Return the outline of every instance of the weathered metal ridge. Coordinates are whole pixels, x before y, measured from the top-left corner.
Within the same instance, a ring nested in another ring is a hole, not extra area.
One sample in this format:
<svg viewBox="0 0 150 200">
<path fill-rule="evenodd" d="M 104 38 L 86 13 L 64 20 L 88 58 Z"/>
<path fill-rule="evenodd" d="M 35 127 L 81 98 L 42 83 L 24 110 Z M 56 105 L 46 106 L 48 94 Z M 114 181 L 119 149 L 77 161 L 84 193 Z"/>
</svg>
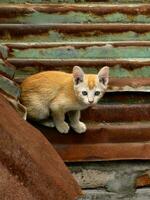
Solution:
<svg viewBox="0 0 150 200">
<path fill-rule="evenodd" d="M 106 104 L 102 105 L 100 104 L 91 108 L 87 109 L 83 111 L 81 117 L 83 121 L 88 121 L 88 122 L 92 121 L 99 122 L 131 122 L 138 121 L 142 122 L 145 121 L 149 121 L 150 117 L 150 104 L 141 104 L 143 103 L 135 104 L 123 104 L 119 103 L 121 104 Z M 150 99 L 149 100 L 150 102 Z"/>
<path fill-rule="evenodd" d="M 121 91 L 139 91 L 150 92 L 150 78 L 119 78 L 121 79 L 117 78 L 111 78 L 110 81 L 108 89 L 108 93 L 110 91 L 116 92 Z"/>
<path fill-rule="evenodd" d="M 30 42 L 22 43 L 24 42 L 14 43 L 0 43 L 5 46 L 6 46 L 10 49 L 14 49 L 12 48 L 19 49 L 37 48 L 45 48 L 62 47 L 68 47 L 72 46 L 78 49 L 79 48 L 85 48 L 94 46 L 103 47 L 128 47 L 132 46 L 141 47 L 146 46 L 144 47 L 150 46 L 150 41 L 103 41 L 105 42 L 101 41 L 95 42 L 97 41 L 94 41 L 90 42 Z"/>
<path fill-rule="evenodd" d="M 60 156 L 66 161 L 82 161 L 107 160 L 138 159 L 149 159 L 150 155 L 150 143 L 148 142 L 150 139 L 149 133 L 150 131 L 150 126 L 149 122 L 115 123 L 90 123 L 87 132 L 84 134 L 77 134 L 72 131 L 67 135 L 60 135 L 55 129 L 50 132 L 50 129 L 41 126 L 35 125 L 41 130 L 48 140 L 52 142 Z M 137 151 L 134 149 L 138 148 Z"/>
<path fill-rule="evenodd" d="M 141 23 L 135 24 L 128 23 L 128 24 L 117 23 L 87 24 L 74 24 L 72 23 L 64 24 L 58 23 L 60 24 L 52 23 L 43 23 L 41 24 L 0 24 L 0 34 L 1 38 L 0 41 L 4 43 L 5 42 L 35 42 L 40 40 L 42 42 L 53 42 L 57 41 L 58 42 L 62 42 L 65 40 L 66 42 L 79 41 L 77 42 L 84 41 L 110 41 L 125 40 L 123 41 L 130 40 L 149 40 L 150 36 L 150 24 L 145 24 Z"/>
<path fill-rule="evenodd" d="M 150 158 L 150 144 L 149 142 L 133 143 L 134 142 L 127 143 L 122 142 L 122 143 L 113 144 L 113 143 L 107 144 L 109 143 L 101 144 L 97 144 L 77 145 L 74 144 L 70 145 L 68 149 L 66 144 L 58 147 L 57 144 L 55 147 L 60 156 L 67 162 L 87 161 L 91 161 L 114 160 L 149 160 Z M 76 154 L 75 152 L 74 150 L 76 150 Z"/>
<path fill-rule="evenodd" d="M 137 58 L 149 58 L 150 50 L 150 44 L 148 47 L 148 44 L 144 46 L 144 43 L 143 45 L 138 43 L 133 46 L 133 43 L 128 46 L 125 44 L 113 44 L 106 43 L 106 44 L 88 44 L 90 43 L 84 44 L 80 43 L 76 44 L 75 45 L 70 43 L 65 45 L 63 44 L 58 46 L 57 44 L 54 45 L 49 43 L 45 44 L 45 45 L 41 43 L 41 45 L 31 44 L 28 45 L 30 46 L 19 45 L 13 48 L 12 49 L 13 46 L 8 45 L 10 50 L 9 57 L 22 58 L 32 58 L 32 59 L 36 58 L 41 59 L 45 58 L 54 59 L 60 58 L 64 59 L 79 58 L 85 59 L 86 58 L 94 59 L 109 58 L 109 59 L 114 58 L 125 58 L 129 59 L 131 58 L 135 58 L 135 54 Z"/>
<path fill-rule="evenodd" d="M 113 110 L 113 105 L 119 105 L 123 107 L 125 106 L 129 106 L 133 105 L 138 104 L 143 106 L 143 104 L 150 104 L 150 94 L 147 92 L 140 92 L 136 91 L 130 92 L 132 91 L 128 91 L 124 92 L 106 92 L 104 96 L 100 101 L 100 105 L 110 105 L 111 108 L 111 105 Z M 119 115 L 117 119 L 121 118 L 122 114 L 121 115 L 120 117 Z M 115 111 L 119 113 L 119 108 L 118 111 Z M 113 117 L 112 113 L 111 116 Z M 110 116 L 109 120 L 111 118 Z M 141 108 L 140 111 L 141 113 Z M 138 115 L 139 117 L 139 114 Z"/>
<path fill-rule="evenodd" d="M 19 69 L 23 69 L 23 67 L 35 67 L 36 71 L 49 70 L 63 70 L 71 72 L 73 66 L 78 65 L 85 68 L 95 67 L 98 69 L 103 66 L 106 65 L 110 66 L 113 69 L 114 66 L 121 65 L 121 67 L 126 69 L 132 72 L 136 69 L 148 66 L 150 66 L 150 60 L 148 59 L 127 59 L 129 60 L 123 59 L 8 59 L 9 62 L 15 66 L 19 71 Z M 111 78 L 109 87 L 110 91 L 150 91 L 150 83 L 149 74 L 148 77 L 136 77 L 136 75 L 133 79 L 133 76 L 129 77 L 122 77 Z M 16 74 L 16 81 L 17 79 L 20 81 L 24 78 L 23 76 L 19 77 L 18 78 Z"/>
<path fill-rule="evenodd" d="M 110 67 L 115 65 L 119 65 L 119 64 L 123 67 L 132 70 L 136 68 L 139 68 L 143 66 L 150 66 L 150 59 L 143 58 L 139 59 L 108 59 L 110 58 L 106 59 L 13 59 L 9 58 L 8 61 L 12 64 L 20 68 L 24 67 L 25 66 L 41 66 L 45 67 L 45 70 L 48 66 L 48 69 L 54 69 L 58 67 L 66 67 L 67 70 L 67 67 L 71 67 L 75 65 L 79 65 L 85 67 L 93 66 L 96 67 L 105 65 L 109 65 Z"/>
<path fill-rule="evenodd" d="M 131 78 L 132 79 L 126 78 L 119 79 L 117 78 L 111 78 L 109 84 L 107 92 L 150 92 L 150 82 L 149 78 L 139 78 L 135 79 Z M 21 78 L 23 77 L 16 77 L 16 79 L 15 79 L 17 83 L 21 83 L 23 81 L 25 77 Z"/>
<path fill-rule="evenodd" d="M 121 123 L 117 122 L 113 123 L 106 123 L 108 122 L 100 123 L 91 123 L 91 120 L 89 124 L 87 122 L 87 126 L 88 130 L 85 134 L 78 134 L 72 131 L 66 136 L 60 136 L 61 138 L 61 143 L 62 145 L 69 144 L 88 144 L 107 143 L 134 142 L 139 142 L 148 141 L 150 140 L 150 136 L 149 132 L 150 130 L 150 126 L 149 121 L 145 122 L 135 122 L 129 123 L 131 122 Z M 60 143 L 59 134 L 59 132 L 55 137 L 54 133 L 51 133 L 50 136 L 46 135 L 48 139 L 54 143 L 52 144 L 56 144 L 56 145 Z M 56 133 L 55 129 L 52 131 Z M 45 130 L 46 132 L 46 127 Z"/>
<path fill-rule="evenodd" d="M 72 24 L 74 23 L 64 24 L 47 23 L 43 24 L 45 23 L 41 24 L 0 24 L 0 31 L 1 36 L 5 31 L 11 31 L 9 32 L 15 34 L 19 33 L 30 34 L 34 33 L 36 34 L 48 31 L 49 30 L 58 30 L 63 32 L 70 33 L 74 32 L 76 33 L 80 31 L 84 32 L 89 31 L 97 31 L 110 32 L 111 30 L 111 33 L 129 31 L 134 31 L 138 33 L 144 33 L 148 31 L 150 31 L 150 24 L 145 24 L 141 23 L 135 24 L 125 24 L 119 23 L 109 24 L 105 23 L 99 24 L 100 23 L 94 24 Z"/>
<path fill-rule="evenodd" d="M 90 3 L 95 2 L 93 3 L 98 2 L 105 3 L 103 2 L 110 3 L 140 3 L 138 2 L 143 3 L 149 3 L 150 1 L 148 0 L 65 0 L 65 3 L 86 3 L 86 2 Z M 62 2 L 63 4 L 63 1 L 60 2 L 59 0 L 44 0 L 40 1 L 41 4 L 46 3 L 60 3 Z M 33 4 L 35 3 L 39 3 L 39 0 L 34 0 L 34 3 L 33 0 L 28 0 L 28 2 L 25 0 L 21 0 L 21 3 L 27 3 L 28 6 L 30 2 L 31 3 Z M 20 4 L 20 0 L 18 3 L 18 0 L 5 0 L 5 3 L 13 3 Z M 0 0 L 0 3 L 4 3 L 4 0 Z"/>
<path fill-rule="evenodd" d="M 20 90 L 16 83 L 13 81 L 5 77 L 0 74 L 0 91 L 4 91 L 2 92 L 8 95 L 8 96 L 12 96 L 12 97 L 17 99 L 20 95 Z"/>
<path fill-rule="evenodd" d="M 96 3 L 88 4 L 66 4 L 62 3 L 62 4 L 20 4 L 13 5 L 7 4 L 1 4 L 0 11 L 0 16 L 5 13 L 6 17 L 12 17 L 15 15 L 22 15 L 38 11 L 38 12 L 53 13 L 57 13 L 59 12 L 64 13 L 73 11 L 78 12 L 90 12 L 94 13 L 98 15 L 107 14 L 117 12 L 128 14 L 134 14 L 132 15 L 143 14 L 148 14 L 149 16 L 150 9 L 150 5 L 145 3 L 146 4 L 103 4 L 105 3 L 100 4 Z"/>
<path fill-rule="evenodd" d="M 127 23 L 149 23 L 150 19 L 149 14 L 150 8 L 149 4 L 119 4 L 121 5 L 113 4 L 103 4 L 105 3 L 99 4 L 64 4 L 58 3 L 60 4 L 14 4 L 16 5 L 8 4 L 1 4 L 0 11 L 0 23 L 2 24 L 6 23 L 11 24 L 9 23 L 22 24 L 28 24 L 37 23 L 35 24 L 44 23 L 105 23 L 114 23 L 118 22 Z"/>
</svg>

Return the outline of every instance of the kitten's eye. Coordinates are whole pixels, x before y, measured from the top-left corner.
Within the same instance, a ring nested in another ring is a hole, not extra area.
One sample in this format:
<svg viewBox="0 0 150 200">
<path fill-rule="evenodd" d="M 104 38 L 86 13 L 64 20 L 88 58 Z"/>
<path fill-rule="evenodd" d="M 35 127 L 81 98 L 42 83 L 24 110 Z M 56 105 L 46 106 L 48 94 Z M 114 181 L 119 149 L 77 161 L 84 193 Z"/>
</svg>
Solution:
<svg viewBox="0 0 150 200">
<path fill-rule="evenodd" d="M 86 91 L 82 91 L 82 95 L 87 96 L 88 93 Z"/>
<path fill-rule="evenodd" d="M 99 90 L 98 92 L 97 90 L 95 93 L 95 96 L 99 96 L 100 94 Z"/>
</svg>

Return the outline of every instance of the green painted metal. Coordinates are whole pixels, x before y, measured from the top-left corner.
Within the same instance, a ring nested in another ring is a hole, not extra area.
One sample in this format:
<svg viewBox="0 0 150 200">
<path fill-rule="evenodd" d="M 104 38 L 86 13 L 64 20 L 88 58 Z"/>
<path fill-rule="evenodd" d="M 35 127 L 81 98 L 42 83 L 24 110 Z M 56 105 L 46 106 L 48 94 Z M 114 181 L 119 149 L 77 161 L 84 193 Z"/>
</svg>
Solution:
<svg viewBox="0 0 150 200">
<path fill-rule="evenodd" d="M 37 73 L 41 70 L 40 69 L 39 67 L 32 67 L 29 66 L 25 67 L 21 69 L 17 69 L 15 72 L 15 79 L 23 79 L 29 76 L 30 75 Z"/>
<path fill-rule="evenodd" d="M 6 64 L 0 63 L 0 75 L 1 73 L 6 75 L 11 78 L 13 78 L 13 77 L 15 73 L 15 69 L 12 68 L 7 66 Z"/>
<path fill-rule="evenodd" d="M 20 90 L 19 88 L 14 82 L 3 76 L 0 76 L 0 90 L 4 91 L 4 92 L 12 97 L 17 99 L 20 95 Z"/>
<path fill-rule="evenodd" d="M 46 34 L 36 34 L 36 36 L 34 35 L 27 35 L 20 38 L 15 38 L 17 37 L 12 36 L 8 33 L 4 35 L 4 36 L 0 38 L 0 42 L 38 42 L 36 41 L 45 42 L 64 42 L 62 41 L 71 42 L 75 42 L 80 41 L 78 42 L 91 41 L 119 41 L 117 40 L 126 41 L 130 40 L 135 41 L 141 41 L 146 40 L 150 41 L 150 34 L 149 32 L 144 34 L 138 34 L 132 31 L 131 31 L 124 33 L 109 33 L 105 34 L 105 35 L 100 33 L 97 35 L 92 35 L 92 33 L 88 35 L 82 36 L 80 37 L 76 35 L 72 35 L 60 33 L 55 31 L 50 31 Z"/>
<path fill-rule="evenodd" d="M 116 66 L 111 70 L 110 71 L 110 76 L 115 77 L 120 77 L 118 78 L 125 77 L 131 77 L 129 78 L 134 77 L 144 77 L 142 78 L 146 77 L 149 78 L 150 76 L 150 66 L 148 66 L 137 69 L 130 71 L 126 69 L 121 68 L 121 66 Z"/>
<path fill-rule="evenodd" d="M 124 82 L 123 87 L 119 88 L 119 83 L 117 83 L 117 85 L 110 90 L 114 91 L 119 90 L 126 91 L 130 90 L 139 91 L 143 91 L 145 87 L 145 91 L 149 91 L 150 79 L 149 80 L 150 74 L 149 75 L 150 69 L 150 59 L 8 59 L 9 62 L 15 66 L 16 66 L 17 69 L 16 73 L 19 69 L 19 71 L 16 75 L 16 78 L 23 78 L 27 76 L 25 75 L 29 75 L 43 70 L 58 70 L 70 72 L 72 71 L 73 66 L 78 65 L 82 67 L 83 67 L 84 71 L 88 73 L 97 73 L 100 68 L 106 65 L 110 66 L 110 76 L 122 79 L 123 78 L 132 79 L 133 77 L 133 84 L 130 80 L 129 86 L 126 81 Z M 134 78 L 142 78 L 140 79 L 139 80 L 137 85 L 136 81 L 134 84 Z M 127 87 L 124 86 L 126 85 Z"/>
<path fill-rule="evenodd" d="M 16 24 L 22 23 L 27 24 L 32 23 L 36 24 L 43 23 L 108 23 L 114 23 L 116 22 L 129 23 L 133 22 L 138 23 L 149 23 L 150 21 L 150 17 L 148 16 L 141 15 L 135 16 L 131 16 L 131 17 L 124 14 L 119 13 L 111 14 L 103 16 L 99 16 L 99 17 L 95 15 L 82 13 L 80 12 L 70 12 L 66 14 L 60 15 L 59 13 L 57 14 L 50 14 L 35 12 L 36 13 L 26 15 L 24 16 L 20 16 L 13 18 L 7 18 L 1 19 L 6 23 L 18 23 Z"/>
<path fill-rule="evenodd" d="M 26 24 L 31 23 L 37 24 L 42 23 L 114 23 L 118 22 L 125 23 L 133 23 L 131 22 L 138 23 L 150 23 L 150 16 L 139 15 L 137 16 L 128 16 L 124 14 L 119 13 L 111 14 L 103 16 L 99 16 L 99 17 L 95 15 L 82 13 L 80 12 L 70 12 L 66 14 L 61 15 L 59 14 L 46 14 L 37 12 L 33 14 L 29 14 L 28 16 L 21 17 L 17 17 L 13 19 L 11 18 L 12 19 L 2 20 L 6 23 L 22 23 Z"/>
<path fill-rule="evenodd" d="M 11 58 L 17 58 L 22 59 L 26 58 L 37 59 L 72 59 L 70 58 L 77 59 L 91 59 L 114 58 L 114 59 L 119 58 L 127 59 L 131 58 L 135 58 L 135 54 L 136 55 L 136 59 L 138 62 L 138 58 L 149 58 L 150 52 L 150 48 L 148 47 L 123 47 L 113 48 L 112 46 L 108 46 L 96 47 L 96 46 L 84 48 L 75 48 L 72 46 L 67 46 L 69 47 L 65 47 L 45 48 L 47 49 L 41 48 L 37 48 L 33 49 L 33 48 L 21 50 L 17 49 L 13 49 L 13 52 L 11 52 Z M 121 65 L 117 64 L 110 70 L 110 75 L 113 77 L 150 77 L 150 66 L 144 66 L 133 70 L 129 70 L 122 67 Z M 92 66 L 87 69 L 87 67 L 85 71 L 92 72 L 93 68 Z"/>
<path fill-rule="evenodd" d="M 112 88 L 111 91 L 150 91 L 147 80 L 150 76 L 150 61 L 149 57 L 150 53 L 150 43 L 146 43 L 150 41 L 150 5 L 148 4 L 121 4 L 109 4 L 115 1 L 108 1 L 102 4 L 83 1 L 83 4 L 64 4 L 65 3 L 73 3 L 73 1 L 62 1 L 63 4 L 55 4 L 58 1 L 32 1 L 33 4 L 8 4 L 10 5 L 3 4 L 0 9 L 0 42 L 8 47 L 8 61 L 16 63 L 17 69 L 15 75 L 15 79 L 23 79 L 29 75 L 36 73 L 43 70 L 57 70 L 70 71 L 75 64 L 81 63 L 86 73 L 96 73 L 103 64 L 110 65 L 110 76 L 116 78 L 121 79 L 125 78 L 133 80 L 133 84 L 124 84 L 121 89 L 118 85 Z M 138 79 L 143 80 L 140 86 L 140 80 L 137 86 L 134 82 Z M 114 41 L 122 41 L 122 44 L 118 44 Z M 68 65 L 65 65 L 65 61 L 68 61 Z M 143 44 L 138 41 L 145 41 Z M 42 4 L 48 2 L 52 4 Z M 64 45 L 60 43 L 68 43 Z M 18 2 L 22 3 L 23 1 Z"/>
<path fill-rule="evenodd" d="M 38 42 L 36 41 L 45 42 L 75 42 L 108 41 L 130 41 L 150 41 L 150 26 L 149 24 L 143 25 L 145 24 L 137 24 L 133 26 L 130 24 L 80 24 L 76 25 L 72 24 L 33 24 L 29 25 L 23 24 L 20 25 L 16 24 L 2 24 L 4 25 L 0 25 L 0 41 L 1 43 L 6 42 L 4 43 L 17 42 Z"/>
<path fill-rule="evenodd" d="M 133 78 L 143 77 L 144 78 L 149 78 L 150 76 L 150 65 L 148 68 L 147 66 L 142 68 L 137 69 L 130 71 L 129 71 L 126 69 L 121 68 L 121 66 L 117 65 L 111 68 L 110 69 L 110 75 L 111 77 L 122 78 L 126 77 L 130 78 L 134 77 Z M 39 71 L 38 67 L 34 68 L 36 67 L 26 67 L 22 69 L 17 69 L 15 75 L 15 77 L 19 79 L 24 78 L 28 76 L 38 72 Z M 86 68 L 83 67 L 83 69 L 85 72 L 86 73 L 97 73 L 98 70 L 94 69 L 94 67 L 90 66 L 92 67 Z M 65 71 L 65 70 L 66 69 L 62 70 Z M 61 68 L 60 69 L 61 71 Z"/>
<path fill-rule="evenodd" d="M 3 59 L 7 59 L 8 55 L 8 48 L 6 46 L 2 45 L 0 45 L 0 58 Z"/>
<path fill-rule="evenodd" d="M 50 59 L 54 59 L 61 58 L 59 59 L 84 58 L 96 59 L 107 58 L 127 58 L 125 59 L 134 58 L 149 58 L 150 56 L 150 47 L 121 47 L 113 48 L 111 45 L 109 46 L 106 45 L 101 47 L 95 46 L 84 48 L 76 48 L 73 46 L 64 47 L 44 48 L 37 48 L 33 49 L 33 48 L 21 50 L 17 49 L 13 49 L 13 52 L 11 52 L 11 57 L 14 58 L 29 58 Z"/>
</svg>

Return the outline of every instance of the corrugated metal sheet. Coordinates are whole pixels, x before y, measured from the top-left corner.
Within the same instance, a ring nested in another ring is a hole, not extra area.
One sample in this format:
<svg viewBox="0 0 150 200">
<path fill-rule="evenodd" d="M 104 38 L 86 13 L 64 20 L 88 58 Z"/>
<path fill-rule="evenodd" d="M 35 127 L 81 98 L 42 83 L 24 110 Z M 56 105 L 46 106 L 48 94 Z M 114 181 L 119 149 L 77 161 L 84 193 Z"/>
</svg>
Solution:
<svg viewBox="0 0 150 200">
<path fill-rule="evenodd" d="M 106 65 L 110 66 L 110 82 L 108 92 L 96 107 L 90 109 L 82 113 L 82 118 L 88 125 L 88 132 L 82 135 L 77 135 L 72 131 L 67 135 L 61 135 L 53 129 L 37 126 L 53 144 L 64 160 L 69 161 L 127 159 L 150 159 L 149 147 L 150 117 L 150 97 L 149 93 L 150 89 L 150 20 L 150 1 L 129 1 L 131 0 L 115 1 L 111 0 L 104 3 L 89 1 L 77 1 L 71 0 L 61 1 L 27 1 L 32 3 L 22 4 L 26 1 L 9 0 L 0 6 L 0 42 L 8 49 L 7 61 L 16 67 L 15 80 L 19 83 L 27 76 L 36 72 L 46 70 L 61 70 L 71 72 L 73 65 L 81 65 L 87 73 L 91 72 L 96 73 L 102 66 Z"/>
<path fill-rule="evenodd" d="M 37 199 L 42 200 L 73 200 L 82 195 L 80 188 L 73 178 L 61 159 L 49 142 L 45 139 L 41 133 L 29 124 L 22 119 L 9 104 L 4 97 L 0 96 L 0 160 L 0 171 L 4 175 L 0 177 L 0 185 L 3 189 L 0 193 L 0 199 L 3 200 L 5 199 L 14 200 L 20 199 L 25 200 L 33 200 Z"/>
<path fill-rule="evenodd" d="M 141 4 L 137 5 L 133 4 L 128 5 L 128 4 L 121 5 L 117 4 L 111 5 L 97 3 L 91 4 L 72 4 L 68 5 L 58 3 L 60 4 L 30 4 L 14 5 L 10 5 L 9 7 L 5 4 L 1 5 L 0 10 L 1 16 L 0 23 L 13 23 L 17 24 L 20 23 L 27 24 L 36 23 L 36 24 L 45 22 L 46 23 L 113 23 L 117 22 L 128 23 L 150 23 L 150 4 Z"/>
<path fill-rule="evenodd" d="M 37 70 L 58 69 L 72 70 L 69 68 L 76 64 L 80 65 L 86 68 L 87 71 L 93 71 L 93 67 L 99 68 L 105 65 L 111 66 L 111 77 L 118 78 L 128 78 L 135 78 L 136 82 L 137 82 L 136 78 L 145 78 L 145 83 L 140 86 L 130 86 L 124 87 L 123 91 L 132 90 L 145 91 L 149 91 L 146 78 L 150 76 L 150 65 L 149 54 L 150 50 L 149 43 L 145 42 L 149 40 L 150 26 L 148 23 L 150 6 L 147 4 L 89 4 L 18 4 L 14 5 L 10 4 L 1 4 L 0 13 L 0 33 L 1 37 L 0 41 L 5 45 L 9 47 L 9 60 L 12 64 L 17 65 L 24 66 L 27 75 L 37 72 Z M 121 90 L 119 87 L 110 87 L 116 91 Z M 16 75 L 19 80 L 20 71 Z M 32 65 L 37 69 L 31 70 Z M 91 18 L 87 22 L 86 17 Z M 30 66 L 28 71 L 26 68 Z"/>
<path fill-rule="evenodd" d="M 80 41 L 116 41 L 121 40 L 125 41 L 132 40 L 136 41 L 137 40 L 141 41 L 144 40 L 149 40 L 150 38 L 150 25 L 141 23 L 135 24 L 126 24 L 118 23 L 108 24 L 106 23 L 96 24 L 47 24 L 42 24 L 1 24 L 0 27 L 0 37 L 1 35 L 0 41 L 3 42 L 5 41 L 10 42 L 36 42 L 37 40 L 42 42 L 46 41 L 51 42 L 73 41 L 71 42 Z"/>
</svg>

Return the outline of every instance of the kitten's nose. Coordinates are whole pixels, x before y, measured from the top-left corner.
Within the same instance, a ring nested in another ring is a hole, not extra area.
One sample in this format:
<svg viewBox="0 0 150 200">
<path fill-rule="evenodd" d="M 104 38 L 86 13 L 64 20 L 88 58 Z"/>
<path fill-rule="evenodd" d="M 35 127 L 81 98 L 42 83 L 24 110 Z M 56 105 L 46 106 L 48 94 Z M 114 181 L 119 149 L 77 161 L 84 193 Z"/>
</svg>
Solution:
<svg viewBox="0 0 150 200">
<path fill-rule="evenodd" d="M 94 101 L 93 100 L 89 100 L 89 102 L 91 105 Z"/>
</svg>

